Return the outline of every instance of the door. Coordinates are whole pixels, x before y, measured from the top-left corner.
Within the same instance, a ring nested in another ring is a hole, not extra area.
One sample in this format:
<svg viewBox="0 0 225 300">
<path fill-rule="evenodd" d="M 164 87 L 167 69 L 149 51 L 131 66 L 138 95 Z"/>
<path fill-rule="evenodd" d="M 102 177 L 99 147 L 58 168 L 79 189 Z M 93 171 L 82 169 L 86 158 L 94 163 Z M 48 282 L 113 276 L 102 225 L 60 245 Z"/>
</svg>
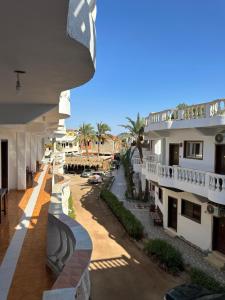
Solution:
<svg viewBox="0 0 225 300">
<path fill-rule="evenodd" d="M 8 188 L 8 141 L 2 140 L 1 143 L 1 187 L 4 188 Z"/>
<path fill-rule="evenodd" d="M 221 174 L 225 174 L 225 145 L 216 145 L 215 158 L 215 173 Z"/>
<path fill-rule="evenodd" d="M 169 165 L 171 166 L 175 165 L 179 165 L 179 144 L 169 144 Z"/>
<path fill-rule="evenodd" d="M 177 199 L 170 197 L 168 197 L 168 227 L 170 227 L 177 231 Z"/>
<path fill-rule="evenodd" d="M 225 217 L 221 218 L 218 218 L 214 217 L 213 222 L 213 250 L 215 250 L 219 251 L 224 254 L 225 254 Z"/>
</svg>

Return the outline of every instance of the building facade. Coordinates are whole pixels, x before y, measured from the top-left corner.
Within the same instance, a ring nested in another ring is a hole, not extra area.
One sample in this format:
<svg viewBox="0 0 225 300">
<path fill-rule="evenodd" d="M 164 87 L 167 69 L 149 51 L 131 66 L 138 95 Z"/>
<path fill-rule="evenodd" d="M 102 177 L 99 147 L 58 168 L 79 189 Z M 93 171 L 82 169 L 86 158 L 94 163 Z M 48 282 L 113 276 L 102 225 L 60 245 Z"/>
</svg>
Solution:
<svg viewBox="0 0 225 300">
<path fill-rule="evenodd" d="M 134 171 L 138 174 L 142 182 L 142 190 L 148 183 L 151 197 L 157 207 L 160 211 L 163 219 L 163 226 L 170 234 L 179 236 L 194 245 L 205 251 L 217 251 L 222 254 L 225 254 L 225 137 L 225 101 L 222 99 L 198 105 L 189 106 L 182 109 L 167 110 L 156 113 L 150 113 L 146 119 L 145 132 L 145 138 L 147 146 L 144 150 L 144 159 L 142 164 L 137 156 L 133 158 L 133 163 Z"/>
</svg>

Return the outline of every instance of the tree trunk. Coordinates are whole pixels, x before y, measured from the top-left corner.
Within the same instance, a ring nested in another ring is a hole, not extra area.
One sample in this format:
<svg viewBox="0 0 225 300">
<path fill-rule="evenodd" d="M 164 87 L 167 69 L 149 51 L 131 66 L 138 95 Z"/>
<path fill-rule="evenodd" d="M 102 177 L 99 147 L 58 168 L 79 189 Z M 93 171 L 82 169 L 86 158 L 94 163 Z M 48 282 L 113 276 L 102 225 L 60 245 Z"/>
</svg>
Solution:
<svg viewBox="0 0 225 300">
<path fill-rule="evenodd" d="M 100 147 L 100 140 L 98 138 L 98 157 L 99 159 Z"/>
<path fill-rule="evenodd" d="M 89 158 L 88 145 L 86 141 L 85 143 L 85 147 L 87 159 L 89 160 Z"/>
</svg>

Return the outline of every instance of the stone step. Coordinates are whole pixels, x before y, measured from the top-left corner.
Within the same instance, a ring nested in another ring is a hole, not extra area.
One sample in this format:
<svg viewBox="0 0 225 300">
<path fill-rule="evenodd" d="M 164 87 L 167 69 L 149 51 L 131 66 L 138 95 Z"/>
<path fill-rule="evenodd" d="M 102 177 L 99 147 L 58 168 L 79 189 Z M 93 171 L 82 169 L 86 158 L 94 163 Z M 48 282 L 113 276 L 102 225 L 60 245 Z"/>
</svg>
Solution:
<svg viewBox="0 0 225 300">
<path fill-rule="evenodd" d="M 218 269 L 220 269 L 218 270 L 224 269 L 225 265 L 225 255 L 224 255 L 221 253 L 217 251 L 212 251 L 214 252 L 209 253 L 209 255 L 205 258 L 210 264 L 214 266 Z"/>
</svg>

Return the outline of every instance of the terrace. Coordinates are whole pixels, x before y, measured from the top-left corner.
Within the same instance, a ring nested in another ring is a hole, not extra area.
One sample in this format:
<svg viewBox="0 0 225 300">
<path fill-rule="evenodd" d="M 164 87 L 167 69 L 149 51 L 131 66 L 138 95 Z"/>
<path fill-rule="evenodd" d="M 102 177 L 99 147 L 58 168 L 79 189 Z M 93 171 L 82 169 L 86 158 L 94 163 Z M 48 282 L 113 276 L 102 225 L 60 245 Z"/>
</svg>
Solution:
<svg viewBox="0 0 225 300">
<path fill-rule="evenodd" d="M 172 129 L 195 128 L 214 127 L 224 125 L 225 121 L 225 99 L 220 99 L 213 101 L 194 105 L 186 106 L 182 109 L 171 109 L 165 110 L 160 112 L 150 113 L 146 120 L 145 132 L 152 131 L 165 130 Z"/>
<path fill-rule="evenodd" d="M 52 173 L 46 165 L 41 168 L 40 172 L 35 175 L 33 187 L 28 189 L 24 192 L 13 191 L 9 193 L 8 200 L 7 215 L 2 218 L 2 223 L 0 226 L 0 237 L 1 241 L 0 248 L 0 299 L 15 299 L 15 294 L 20 299 L 79 299 L 88 299 L 90 292 L 90 288 L 88 268 L 92 251 L 92 244 L 89 236 L 85 229 L 78 223 L 67 216 L 68 208 L 66 204 L 70 193 L 67 179 L 57 174 L 57 164 L 55 164 Z"/>
</svg>

